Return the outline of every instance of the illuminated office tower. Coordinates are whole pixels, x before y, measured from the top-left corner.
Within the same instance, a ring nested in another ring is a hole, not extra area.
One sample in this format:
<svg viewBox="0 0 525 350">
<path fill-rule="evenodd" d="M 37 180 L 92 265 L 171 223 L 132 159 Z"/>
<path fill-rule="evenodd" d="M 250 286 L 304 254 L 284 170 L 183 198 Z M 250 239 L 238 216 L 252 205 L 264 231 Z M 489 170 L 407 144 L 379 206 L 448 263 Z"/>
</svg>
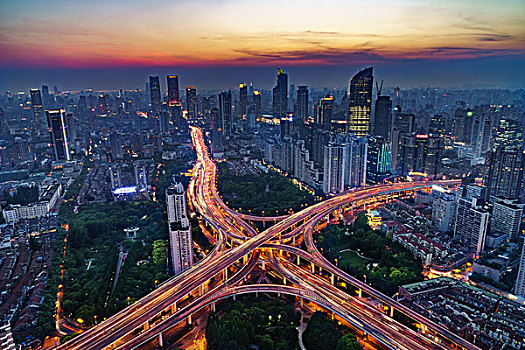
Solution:
<svg viewBox="0 0 525 350">
<path fill-rule="evenodd" d="M 365 136 L 370 134 L 371 122 L 371 107 L 373 83 L 373 67 L 369 67 L 364 69 L 353 76 L 350 82 L 349 95 L 349 110 L 347 128 L 347 133 L 353 134 L 357 137 Z"/>
<path fill-rule="evenodd" d="M 519 198 L 522 188 L 525 163 L 525 154 L 523 148 L 511 148 L 499 147 L 495 150 L 487 152 L 484 166 L 483 183 L 487 190 L 487 194 L 490 198 L 496 196 L 511 199 Z"/>
<path fill-rule="evenodd" d="M 375 115 L 373 129 L 373 135 L 379 136 L 389 141 L 391 140 L 391 134 L 393 125 L 392 106 L 392 102 L 389 96 L 381 95 L 379 93 L 375 105 Z"/>
<path fill-rule="evenodd" d="M 43 110 L 42 97 L 39 89 L 31 89 L 30 92 L 32 108 L 34 119 L 35 124 L 38 126 L 43 125 Z"/>
<path fill-rule="evenodd" d="M 149 78 L 150 94 L 152 111 L 155 116 L 159 116 L 161 109 L 161 96 L 160 85 L 159 76 L 150 76 Z"/>
<path fill-rule="evenodd" d="M 392 145 L 390 141 L 380 136 L 373 136 L 368 141 L 367 168 L 367 183 L 374 184 L 382 183 L 384 179 L 391 175 L 391 165 Z"/>
<path fill-rule="evenodd" d="M 228 138 L 232 134 L 233 130 L 232 106 L 231 90 L 226 92 L 221 92 L 219 95 L 219 115 L 221 123 L 221 127 L 223 131 L 223 135 Z"/>
<path fill-rule="evenodd" d="M 344 165 L 345 156 L 344 158 L 345 144 L 332 141 L 324 147 L 324 161 L 323 192 L 326 194 L 335 194 L 344 191 L 344 173 L 345 163 Z"/>
<path fill-rule="evenodd" d="M 493 124 L 493 118 L 488 114 L 482 113 L 477 110 L 473 123 L 472 128 L 471 143 L 475 148 L 477 157 L 485 157 L 486 152 L 490 149 L 491 140 Z"/>
<path fill-rule="evenodd" d="M 446 134 L 447 130 L 446 125 L 446 119 L 444 116 L 440 115 L 435 115 L 430 119 L 429 132 L 431 134 L 441 136 Z"/>
<path fill-rule="evenodd" d="M 245 84 L 240 84 L 239 87 L 239 108 L 237 112 L 237 115 L 239 119 L 241 119 L 245 118 L 247 114 L 248 96 L 248 86 Z"/>
<path fill-rule="evenodd" d="M 262 106 L 261 95 L 260 91 L 255 90 L 254 92 L 253 90 L 253 98 L 252 96 L 253 105 L 255 116 L 256 118 L 260 118 L 262 115 Z"/>
<path fill-rule="evenodd" d="M 287 112 L 288 94 L 288 76 L 281 68 L 277 68 L 277 83 L 273 90 L 273 116 L 276 118 L 281 118 L 285 117 Z"/>
<path fill-rule="evenodd" d="M 516 147 L 521 148 L 523 145 L 524 127 L 518 120 L 510 118 L 506 118 L 500 120 L 497 127 L 492 146 L 493 149 L 497 149 L 499 147 L 512 148 Z"/>
<path fill-rule="evenodd" d="M 457 108 L 453 118 L 452 133 L 455 141 L 460 143 L 469 144 L 471 143 L 473 121 L 474 121 L 475 112 L 471 109 Z"/>
<path fill-rule="evenodd" d="M 193 266 L 193 255 L 191 229 L 187 213 L 186 199 L 184 187 L 181 183 L 177 183 L 170 186 L 166 191 L 167 211 L 171 254 L 174 274 L 176 275 Z"/>
<path fill-rule="evenodd" d="M 47 121 L 52 145 L 54 152 L 56 161 L 66 160 L 64 161 L 71 161 L 71 156 L 67 128 L 66 114 L 64 109 L 57 109 L 53 110 L 46 110 Z"/>
<path fill-rule="evenodd" d="M 325 130 L 330 131 L 332 127 L 332 118 L 333 114 L 334 100 L 333 96 L 328 94 L 319 101 L 317 109 L 316 123 L 321 126 Z"/>
<path fill-rule="evenodd" d="M 168 98 L 168 104 L 170 105 L 179 104 L 180 102 L 179 84 L 177 75 L 169 75 L 167 76 Z"/>
<path fill-rule="evenodd" d="M 397 163 L 396 172 L 401 175 L 405 176 L 410 175 L 417 175 L 432 178 L 440 177 L 442 168 L 441 164 L 442 158 L 442 152 L 443 144 L 441 138 L 430 134 L 423 134 L 407 133 L 399 135 L 399 143 L 397 151 Z"/>
<path fill-rule="evenodd" d="M 188 114 L 188 119 L 192 119 L 197 117 L 197 95 L 195 87 L 191 86 L 186 86 L 186 106 Z"/>
</svg>

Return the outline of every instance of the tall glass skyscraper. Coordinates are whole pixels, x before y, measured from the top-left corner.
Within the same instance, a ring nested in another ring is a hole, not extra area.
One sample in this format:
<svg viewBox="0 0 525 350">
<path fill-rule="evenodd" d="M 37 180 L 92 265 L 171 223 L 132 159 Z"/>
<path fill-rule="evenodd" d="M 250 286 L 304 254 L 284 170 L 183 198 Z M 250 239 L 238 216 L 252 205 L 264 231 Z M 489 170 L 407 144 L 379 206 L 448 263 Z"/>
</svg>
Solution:
<svg viewBox="0 0 525 350">
<path fill-rule="evenodd" d="M 71 160 L 71 156 L 68 137 L 67 127 L 66 114 L 64 109 L 58 109 L 54 110 L 46 110 L 47 121 L 52 144 L 56 160 L 58 161 L 62 160 L 69 161 Z"/>
<path fill-rule="evenodd" d="M 160 85 L 159 76 L 151 76 L 149 77 L 150 87 L 150 95 L 151 101 L 152 111 L 155 116 L 159 116 L 159 115 L 161 111 L 161 98 Z"/>
<path fill-rule="evenodd" d="M 168 75 L 167 77 L 168 97 L 168 101 L 169 105 L 172 105 L 180 103 L 179 85 L 178 80 L 178 76 L 176 75 Z"/>
<path fill-rule="evenodd" d="M 349 95 L 349 112 L 347 126 L 347 133 L 351 133 L 358 137 L 366 136 L 370 134 L 371 123 L 370 119 L 371 113 L 371 108 L 373 84 L 373 67 L 369 67 L 364 69 L 353 76 L 350 82 Z"/>
<path fill-rule="evenodd" d="M 288 76 L 281 68 L 277 68 L 277 85 L 273 89 L 273 113 L 275 118 L 281 118 L 286 117 L 287 110 L 288 96 Z"/>
</svg>

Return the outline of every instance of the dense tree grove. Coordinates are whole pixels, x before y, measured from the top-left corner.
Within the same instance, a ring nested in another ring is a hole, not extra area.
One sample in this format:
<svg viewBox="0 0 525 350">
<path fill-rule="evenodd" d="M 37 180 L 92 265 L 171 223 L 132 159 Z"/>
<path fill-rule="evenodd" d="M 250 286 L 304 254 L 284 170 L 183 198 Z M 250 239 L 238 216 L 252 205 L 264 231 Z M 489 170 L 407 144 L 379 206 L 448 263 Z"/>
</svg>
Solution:
<svg viewBox="0 0 525 350">
<path fill-rule="evenodd" d="M 357 342 L 355 335 L 351 334 L 342 335 L 342 331 L 346 329 L 346 327 L 338 325 L 336 321 L 331 319 L 328 313 L 316 311 L 308 321 L 307 327 L 303 334 L 303 343 L 308 350 L 358 350 L 362 349 L 361 345 Z"/>
<path fill-rule="evenodd" d="M 363 280 L 365 274 L 368 283 L 385 293 L 391 295 L 397 292 L 398 286 L 422 280 L 422 266 L 419 260 L 414 259 L 413 254 L 400 245 L 388 239 L 380 232 L 372 230 L 369 226 L 365 215 L 360 215 L 351 226 L 333 225 L 326 227 L 317 237 L 318 245 L 322 250 L 324 255 L 333 262 L 338 258 L 338 267 Z M 370 259 L 358 264 L 353 263 L 345 259 L 341 252 L 348 249 L 357 252 L 363 256 Z"/>
<path fill-rule="evenodd" d="M 231 174 L 225 164 L 218 164 L 219 176 L 218 189 L 224 200 L 230 208 L 238 210 L 240 208 L 243 213 L 251 213 L 255 215 L 268 216 L 278 214 L 284 214 L 288 212 L 290 208 L 294 211 L 300 210 L 304 204 L 309 205 L 314 204 L 314 196 L 294 186 L 290 180 L 283 176 L 273 172 L 258 174 L 257 176 L 251 175 L 240 176 Z"/>
<path fill-rule="evenodd" d="M 220 310 L 224 311 L 209 316 L 206 328 L 206 337 L 209 350 L 222 349 L 247 349 L 251 345 L 256 345 L 262 350 L 269 350 L 276 349 L 283 350 L 298 348 L 298 335 L 297 328 L 299 323 L 300 315 L 296 313 L 291 303 L 283 300 L 259 300 L 252 297 L 247 297 L 242 301 L 224 301 L 220 306 Z"/>
</svg>

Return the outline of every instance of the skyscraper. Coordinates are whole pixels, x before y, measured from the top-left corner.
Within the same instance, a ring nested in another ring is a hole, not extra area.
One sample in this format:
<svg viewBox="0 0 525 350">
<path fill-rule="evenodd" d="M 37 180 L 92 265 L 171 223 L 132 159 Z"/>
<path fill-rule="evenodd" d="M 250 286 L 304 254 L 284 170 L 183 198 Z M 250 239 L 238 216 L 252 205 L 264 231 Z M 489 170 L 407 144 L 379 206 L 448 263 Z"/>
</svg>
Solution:
<svg viewBox="0 0 525 350">
<path fill-rule="evenodd" d="M 273 116 L 276 118 L 280 118 L 285 117 L 287 112 L 288 96 L 288 76 L 281 68 L 277 68 L 277 83 L 273 90 Z"/>
<path fill-rule="evenodd" d="M 410 175 L 418 175 L 433 178 L 441 176 L 442 147 L 443 147 L 441 138 L 428 134 L 405 133 L 407 134 L 400 134 L 398 147 L 396 172 L 401 175 L 405 176 Z"/>
<path fill-rule="evenodd" d="M 455 223 L 454 238 L 470 248 L 475 249 L 476 256 L 479 256 L 483 251 L 487 234 L 490 215 L 487 211 L 482 208 L 480 199 L 476 198 L 469 199 L 465 198 L 459 198 L 457 204 L 456 221 Z"/>
<path fill-rule="evenodd" d="M 221 121 L 221 125 L 223 132 L 224 137 L 228 137 L 232 134 L 233 130 L 232 106 L 231 91 L 224 91 L 219 94 L 219 116 Z"/>
<path fill-rule="evenodd" d="M 525 297 L 525 241 L 524 241 L 519 265 L 519 269 L 515 287 L 514 291 L 515 293 L 516 294 L 520 296 Z"/>
<path fill-rule="evenodd" d="M 237 114 L 239 119 L 241 119 L 245 118 L 247 114 L 248 96 L 248 86 L 243 83 L 239 85 L 239 107 L 238 112 Z"/>
<path fill-rule="evenodd" d="M 186 106 L 188 114 L 188 119 L 192 119 L 197 117 L 197 96 L 195 87 L 191 86 L 186 86 Z"/>
<path fill-rule="evenodd" d="M 166 191 L 166 196 L 169 232 L 170 242 L 170 247 L 174 274 L 176 275 L 190 268 L 193 264 L 193 244 L 191 234 L 191 229 L 187 213 L 186 198 L 184 188 L 181 183 L 171 185 Z"/>
<path fill-rule="evenodd" d="M 66 114 L 64 109 L 58 109 L 54 110 L 46 110 L 47 121 L 52 145 L 54 152 L 56 161 L 62 160 L 69 161 L 71 160 L 71 156 L 67 129 Z"/>
<path fill-rule="evenodd" d="M 331 131 L 332 127 L 332 118 L 333 114 L 334 100 L 333 96 L 328 94 L 320 100 L 318 106 L 317 110 L 316 123 L 320 125 L 324 130 Z"/>
<path fill-rule="evenodd" d="M 347 128 L 347 133 L 351 133 L 358 137 L 366 136 L 370 134 L 371 123 L 370 119 L 371 115 L 371 108 L 373 84 L 373 67 L 369 67 L 362 70 L 353 76 L 350 82 L 349 95 L 349 110 Z"/>
<path fill-rule="evenodd" d="M 493 206 L 491 224 L 491 232 L 496 232 L 506 234 L 509 240 L 515 241 L 518 237 L 523 209 L 524 205 L 519 203 L 518 200 L 511 200 L 499 197 L 495 197 L 495 202 Z"/>
<path fill-rule="evenodd" d="M 523 147 L 524 135 L 524 127 L 518 120 L 510 118 L 506 118 L 500 120 L 497 128 L 492 147 L 496 149 L 501 146 L 508 148 L 512 148 L 516 147 L 519 148 Z"/>
<path fill-rule="evenodd" d="M 435 115 L 431 118 L 429 126 L 429 133 L 435 135 L 441 136 L 446 134 L 446 119 L 444 116 L 440 115 Z"/>
<path fill-rule="evenodd" d="M 297 101 L 296 105 L 297 107 L 295 112 L 294 110 L 294 118 L 303 123 L 308 121 L 309 113 L 309 92 L 307 86 L 298 86 L 297 93 Z"/>
<path fill-rule="evenodd" d="M 180 102 L 179 84 L 178 79 L 178 75 L 168 75 L 167 77 L 168 97 L 168 101 L 169 105 L 179 104 Z"/>
<path fill-rule="evenodd" d="M 492 132 L 493 124 L 493 118 L 488 114 L 478 112 L 475 116 L 472 127 L 471 143 L 475 148 L 477 157 L 485 157 L 485 153 L 490 149 Z"/>
<path fill-rule="evenodd" d="M 367 183 L 374 184 L 382 183 L 384 179 L 391 175 L 391 158 L 392 152 L 391 141 L 388 140 L 380 136 L 373 136 L 368 141 L 367 170 Z"/>
<path fill-rule="evenodd" d="M 433 190 L 432 193 L 433 200 L 432 203 L 432 222 L 435 228 L 436 228 L 442 232 L 446 232 L 450 231 L 453 227 L 455 217 L 456 213 L 456 200 L 454 195 L 450 193 L 444 191 L 438 190 Z"/>
<path fill-rule="evenodd" d="M 114 161 L 118 159 L 122 159 L 123 157 L 122 143 L 121 136 L 119 133 L 115 132 L 111 132 L 109 135 L 110 147 L 112 159 Z"/>
<path fill-rule="evenodd" d="M 393 124 L 392 109 L 392 102 L 389 96 L 383 95 L 378 94 L 378 96 L 375 105 L 375 115 L 373 129 L 373 135 L 379 136 L 386 140 L 390 141 Z"/>
<path fill-rule="evenodd" d="M 42 97 L 39 89 L 31 89 L 30 92 L 32 108 L 34 119 L 35 125 L 38 126 L 43 125 L 42 120 L 43 122 L 43 110 Z"/>
<path fill-rule="evenodd" d="M 4 111 L 0 107 L 0 133 L 4 134 L 5 133 L 9 134 L 9 127 L 8 125 L 6 116 Z"/>
<path fill-rule="evenodd" d="M 260 118 L 262 114 L 262 107 L 261 94 L 259 91 L 255 90 L 254 92 L 253 90 L 253 98 L 252 96 L 253 105 L 255 116 L 256 118 Z"/>
<path fill-rule="evenodd" d="M 496 196 L 511 199 L 519 198 L 523 183 L 523 178 L 525 163 L 525 154 L 523 148 L 511 148 L 499 147 L 495 150 L 487 152 L 484 166 L 483 183 L 487 190 L 487 195 L 491 197 Z"/>
<path fill-rule="evenodd" d="M 152 111 L 155 116 L 159 116 L 161 111 L 161 96 L 160 85 L 159 76 L 149 76 L 150 95 Z"/>
</svg>

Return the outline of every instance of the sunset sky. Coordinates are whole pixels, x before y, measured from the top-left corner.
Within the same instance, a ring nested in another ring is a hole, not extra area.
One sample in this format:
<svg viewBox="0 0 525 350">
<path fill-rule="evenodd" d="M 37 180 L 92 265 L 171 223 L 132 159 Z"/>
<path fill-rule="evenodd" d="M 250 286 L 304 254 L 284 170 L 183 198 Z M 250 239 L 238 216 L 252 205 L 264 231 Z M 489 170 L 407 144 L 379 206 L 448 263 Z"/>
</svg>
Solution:
<svg viewBox="0 0 525 350">
<path fill-rule="evenodd" d="M 512 85 L 525 79 L 525 1 L 458 1 L 424 1 L 412 0 L 390 1 L 272 1 L 215 0 L 171 1 L 54 1 L 28 0 L 12 1 L 0 0 L 0 87 L 12 82 L 14 73 L 23 77 L 56 75 L 63 84 L 67 71 L 71 78 L 88 70 L 94 75 L 143 73 L 148 72 L 181 71 L 204 75 L 204 71 L 227 72 L 237 67 L 258 67 L 260 72 L 283 66 L 302 73 L 299 79 L 317 81 L 318 77 L 301 77 L 309 71 L 306 67 L 314 67 L 334 77 L 348 67 L 348 76 L 352 69 L 366 65 L 382 66 L 386 76 L 395 78 L 412 70 L 424 72 L 428 66 L 429 79 L 411 77 L 414 84 L 433 83 L 438 69 L 465 70 L 465 83 L 489 83 L 478 74 L 508 78 L 494 83 Z"/>
</svg>

